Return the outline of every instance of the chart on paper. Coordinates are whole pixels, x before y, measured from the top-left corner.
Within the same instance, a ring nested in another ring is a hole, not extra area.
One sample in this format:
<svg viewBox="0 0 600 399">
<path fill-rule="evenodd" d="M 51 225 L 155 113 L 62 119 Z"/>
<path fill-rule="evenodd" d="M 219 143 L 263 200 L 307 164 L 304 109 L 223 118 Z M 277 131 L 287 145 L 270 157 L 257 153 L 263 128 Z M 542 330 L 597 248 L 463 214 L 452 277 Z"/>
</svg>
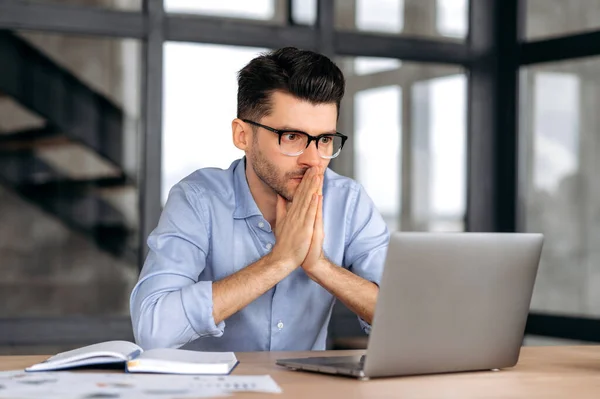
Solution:
<svg viewBox="0 0 600 399">
<path fill-rule="evenodd" d="M 26 373 L 20 370 L 0 372 L 0 399 L 17 397 L 26 399 L 31 398 L 75 398 L 79 399 L 108 398 L 114 399 L 129 397 L 144 398 L 148 397 L 157 398 L 193 398 L 226 396 L 235 392 L 281 393 L 281 389 L 275 381 L 268 375 L 244 376 L 189 376 L 175 375 L 104 373 L 50 372 Z"/>
</svg>

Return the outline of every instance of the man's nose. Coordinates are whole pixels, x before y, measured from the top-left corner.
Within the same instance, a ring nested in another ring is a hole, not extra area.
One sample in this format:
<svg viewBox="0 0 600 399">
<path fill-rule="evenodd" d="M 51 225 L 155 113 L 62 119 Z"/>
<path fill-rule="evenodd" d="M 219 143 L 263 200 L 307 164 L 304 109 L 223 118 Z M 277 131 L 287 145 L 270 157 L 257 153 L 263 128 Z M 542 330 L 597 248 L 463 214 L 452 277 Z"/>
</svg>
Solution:
<svg viewBox="0 0 600 399">
<path fill-rule="evenodd" d="M 299 157 L 298 162 L 309 167 L 318 166 L 320 165 L 322 159 L 319 154 L 316 141 L 312 141 L 309 145 Z"/>
</svg>

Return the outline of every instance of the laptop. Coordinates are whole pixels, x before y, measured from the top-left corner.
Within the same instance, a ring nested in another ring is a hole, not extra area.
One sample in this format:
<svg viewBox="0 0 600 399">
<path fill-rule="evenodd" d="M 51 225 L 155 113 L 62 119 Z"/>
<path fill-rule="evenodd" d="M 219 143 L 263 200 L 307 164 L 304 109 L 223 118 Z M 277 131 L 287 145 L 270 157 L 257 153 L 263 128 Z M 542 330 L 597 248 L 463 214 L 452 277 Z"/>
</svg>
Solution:
<svg viewBox="0 0 600 399">
<path fill-rule="evenodd" d="M 502 369 L 513 367 L 518 361 L 543 244 L 544 235 L 533 233 L 418 233 L 396 232 L 391 234 L 377 304 L 365 356 L 314 357 L 276 360 L 276 364 L 291 369 L 342 375 L 364 379 L 376 377 L 399 376 Z"/>
</svg>

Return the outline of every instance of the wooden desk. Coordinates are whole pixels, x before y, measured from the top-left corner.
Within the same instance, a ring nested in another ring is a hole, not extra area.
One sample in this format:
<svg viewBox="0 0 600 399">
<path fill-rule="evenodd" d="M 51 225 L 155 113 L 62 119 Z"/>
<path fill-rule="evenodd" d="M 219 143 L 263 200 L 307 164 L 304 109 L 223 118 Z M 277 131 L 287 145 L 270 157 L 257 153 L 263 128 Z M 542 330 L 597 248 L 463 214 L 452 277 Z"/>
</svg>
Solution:
<svg viewBox="0 0 600 399">
<path fill-rule="evenodd" d="M 323 355 L 337 355 L 360 354 L 362 351 L 241 353 L 237 354 L 240 363 L 233 374 L 270 374 L 283 389 L 283 395 L 270 394 L 262 395 L 245 393 L 237 395 L 241 397 L 306 398 L 319 398 L 323 397 L 340 398 L 530 398 L 600 398 L 600 346 L 579 346 L 577 347 L 526 347 L 522 349 L 520 360 L 515 368 L 494 372 L 463 373 L 428 376 L 375 379 L 363 382 L 344 377 L 322 375 L 313 373 L 288 371 L 274 364 L 277 358 Z M 42 360 L 47 356 L 0 356 L 0 370 L 21 369 L 26 366 Z"/>
</svg>

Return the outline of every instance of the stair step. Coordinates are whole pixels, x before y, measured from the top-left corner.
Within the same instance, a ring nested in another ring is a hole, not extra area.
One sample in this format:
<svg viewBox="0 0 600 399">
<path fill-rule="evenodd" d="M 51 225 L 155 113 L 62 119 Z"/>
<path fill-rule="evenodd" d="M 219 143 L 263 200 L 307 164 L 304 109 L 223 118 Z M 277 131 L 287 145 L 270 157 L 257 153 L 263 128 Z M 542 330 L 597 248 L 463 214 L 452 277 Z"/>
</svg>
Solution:
<svg viewBox="0 0 600 399">
<path fill-rule="evenodd" d="M 8 183 L 13 187 L 27 181 L 44 181 L 56 179 L 60 179 L 61 175 L 47 164 L 38 158 L 32 150 L 14 150 L 12 151 L 0 151 L 0 178 L 4 181 Z"/>
<path fill-rule="evenodd" d="M 4 93 L 0 93 L 0 134 L 4 134 L 6 132 L 17 131 L 21 130 L 42 128 L 46 123 L 45 119 L 33 111 L 25 107 L 11 97 Z M 4 56 L 0 56 L 4 60 Z"/>
<path fill-rule="evenodd" d="M 117 167 L 122 168 L 123 152 L 123 137 L 124 115 L 123 110 L 102 94 L 97 92 L 70 72 L 27 41 L 8 31 L 0 31 L 0 53 L 2 58 L 11 62 L 0 62 L 0 90 L 29 112 L 43 117 L 42 124 L 47 121 L 73 140 L 85 145 Z M 13 130 L 16 128 L 3 126 L 0 130 Z"/>
<path fill-rule="evenodd" d="M 70 141 L 67 137 L 59 133 L 59 131 L 52 127 L 46 126 L 45 127 L 29 129 L 21 131 L 16 131 L 0 134 L 0 150 L 5 151 L 11 151 L 33 149 L 43 146 L 52 145 L 59 145 L 65 143 L 69 143 Z"/>
<path fill-rule="evenodd" d="M 134 257 L 135 253 L 131 253 L 129 243 L 132 232 L 125 226 L 121 224 L 96 224 L 91 230 L 98 246 L 114 254 L 125 257 Z"/>
<path fill-rule="evenodd" d="M 74 180 L 85 180 L 113 176 L 119 176 L 123 174 L 123 170 L 115 165 L 100 154 L 95 152 L 91 149 L 77 142 L 71 142 L 58 146 L 47 146 L 40 148 L 35 151 L 35 155 L 67 178 Z"/>
<path fill-rule="evenodd" d="M 68 179 L 58 171 L 38 157 L 33 151 L 0 152 L 0 181 L 6 183 L 24 198 L 34 203 L 47 212 L 59 218 L 70 228 L 83 232 L 100 248 L 122 259 L 135 263 L 137 256 L 135 249 L 135 229 L 128 228 L 126 216 L 103 198 L 100 191 L 108 187 L 131 186 L 131 182 L 124 176 L 79 180 Z"/>
<path fill-rule="evenodd" d="M 120 176 L 81 180 L 73 180 L 64 178 L 41 182 L 25 182 L 18 185 L 17 189 L 26 195 L 31 196 L 67 196 L 82 195 L 99 189 L 121 187 L 125 186 L 129 184 L 128 179 L 122 175 Z"/>
</svg>

